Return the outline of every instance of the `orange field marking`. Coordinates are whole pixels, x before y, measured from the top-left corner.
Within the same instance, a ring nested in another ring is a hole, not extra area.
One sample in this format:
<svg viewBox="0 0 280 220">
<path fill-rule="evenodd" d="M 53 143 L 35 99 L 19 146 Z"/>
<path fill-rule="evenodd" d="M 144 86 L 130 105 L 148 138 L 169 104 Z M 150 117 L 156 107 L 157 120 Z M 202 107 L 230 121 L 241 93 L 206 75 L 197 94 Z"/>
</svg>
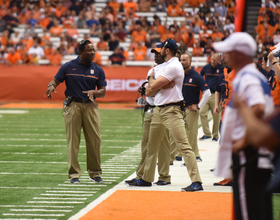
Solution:
<svg viewBox="0 0 280 220">
<path fill-rule="evenodd" d="M 141 220 L 151 220 L 158 219 L 163 220 L 168 220 L 172 219 L 181 220 L 195 219 L 200 220 L 232 220 L 232 205 L 233 197 L 232 193 L 201 192 L 196 192 L 192 193 L 182 192 L 158 191 L 119 190 L 118 190 L 78 220 Z"/>
</svg>

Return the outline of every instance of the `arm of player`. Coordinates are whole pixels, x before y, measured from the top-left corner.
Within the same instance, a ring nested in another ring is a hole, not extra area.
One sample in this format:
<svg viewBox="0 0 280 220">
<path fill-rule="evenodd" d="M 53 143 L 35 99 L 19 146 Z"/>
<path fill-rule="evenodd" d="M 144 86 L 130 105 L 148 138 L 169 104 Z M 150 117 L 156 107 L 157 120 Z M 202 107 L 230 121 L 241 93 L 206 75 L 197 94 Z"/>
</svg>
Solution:
<svg viewBox="0 0 280 220">
<path fill-rule="evenodd" d="M 276 76 L 279 81 L 280 79 L 280 66 L 277 59 L 273 54 L 273 52 L 270 52 L 268 55 L 268 59 L 269 59 L 271 63 L 277 62 L 277 63 L 273 65 L 273 68 Z"/>
<path fill-rule="evenodd" d="M 219 107 L 221 98 L 221 93 L 217 91 L 215 91 L 215 102 L 214 113 L 217 114 L 219 113 L 220 109 Z"/>
<path fill-rule="evenodd" d="M 279 146 L 280 140 L 280 139 L 271 127 L 266 123 L 259 118 L 255 113 L 256 111 L 259 112 L 261 111 L 262 107 L 258 106 L 259 107 L 255 106 L 253 108 L 249 108 L 244 100 L 241 99 L 241 97 L 234 96 L 233 98 L 234 100 L 234 104 L 241 114 L 244 122 L 245 123 L 247 128 L 246 133 L 247 138 L 250 143 L 257 147 L 260 146 L 265 146 L 270 150 L 275 151 L 278 146 Z M 242 149 L 243 146 L 238 145 L 234 145 L 234 146 L 233 150 L 236 152 L 241 149 Z"/>
<path fill-rule="evenodd" d="M 106 92 L 106 87 L 104 86 L 101 87 L 96 90 L 93 90 L 83 91 L 83 93 L 86 93 L 90 100 L 93 101 L 94 101 L 95 96 L 97 98 L 103 98 L 105 96 Z"/>
<path fill-rule="evenodd" d="M 199 108 L 201 108 L 206 104 L 209 99 L 211 95 L 210 89 L 207 89 L 203 91 L 202 97 L 198 105 Z"/>
<path fill-rule="evenodd" d="M 51 99 L 52 98 L 51 95 L 52 92 L 57 93 L 55 89 L 60 83 L 57 79 L 53 78 L 49 83 L 48 85 L 49 85 L 45 93 L 44 98 L 47 94 L 47 97 Z"/>
<path fill-rule="evenodd" d="M 157 90 L 161 89 L 165 86 L 169 84 L 171 82 L 168 79 L 163 76 L 160 76 L 156 79 L 155 79 L 151 77 L 149 79 L 149 85 L 152 90 Z"/>
</svg>

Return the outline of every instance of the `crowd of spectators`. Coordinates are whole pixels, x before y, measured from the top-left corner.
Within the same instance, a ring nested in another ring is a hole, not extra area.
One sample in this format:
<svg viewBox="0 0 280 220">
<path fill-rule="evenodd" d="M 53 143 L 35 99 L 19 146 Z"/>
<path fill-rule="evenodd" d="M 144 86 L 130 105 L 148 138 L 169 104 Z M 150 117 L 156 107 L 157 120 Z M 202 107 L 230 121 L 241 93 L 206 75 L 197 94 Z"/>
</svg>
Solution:
<svg viewBox="0 0 280 220">
<path fill-rule="evenodd" d="M 221 41 L 235 30 L 234 22 L 235 0 L 218 0 L 214 1 L 202 0 L 108 0 L 102 10 L 97 10 L 97 3 L 93 0 L 37 0 L 32 1 L 22 0 L 0 0 L 0 50 L 0 64 L 5 65 L 32 64 L 36 65 L 40 59 L 48 59 L 51 64 L 60 65 L 64 55 L 78 55 L 77 44 L 82 35 L 77 30 L 86 28 L 89 32 L 81 37 L 87 39 L 98 38 L 98 43 L 93 42 L 97 52 L 95 62 L 101 65 L 102 60 L 99 51 L 110 51 L 120 53 L 126 58 L 120 58 L 122 62 L 116 61 L 116 55 L 113 63 L 123 64 L 125 60 L 153 60 L 150 50 L 157 43 L 169 38 L 176 40 L 180 44 L 181 52 L 192 51 L 193 56 L 208 56 L 213 52 L 212 42 Z M 259 25 L 256 29 L 256 41 L 265 47 L 280 41 L 280 32 L 278 28 L 280 19 L 279 3 L 267 0 L 267 6 L 260 9 Z M 172 25 L 168 23 L 166 17 L 161 17 L 154 14 L 152 21 L 144 16 L 138 16 L 136 12 L 165 12 L 168 17 L 184 17 L 179 21 L 174 18 Z M 121 42 L 130 42 L 127 48 L 121 47 Z M 24 32 L 20 32 L 15 28 L 25 25 Z M 55 37 L 60 40 L 51 41 Z M 37 31 L 39 28 L 42 32 Z"/>
</svg>

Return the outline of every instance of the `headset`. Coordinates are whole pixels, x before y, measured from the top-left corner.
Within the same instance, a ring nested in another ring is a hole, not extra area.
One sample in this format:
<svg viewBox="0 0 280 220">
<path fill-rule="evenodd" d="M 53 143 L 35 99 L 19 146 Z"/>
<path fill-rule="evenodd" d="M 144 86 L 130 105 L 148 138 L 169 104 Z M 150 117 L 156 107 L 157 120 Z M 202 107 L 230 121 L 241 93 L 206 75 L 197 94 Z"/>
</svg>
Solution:
<svg viewBox="0 0 280 220">
<path fill-rule="evenodd" d="M 145 94 L 146 89 L 145 86 L 148 82 L 149 81 L 145 81 L 144 84 L 143 82 L 140 88 L 141 88 L 141 94 L 140 92 L 141 96 L 142 96 L 146 95 Z M 138 102 L 139 94 L 138 92 L 136 99 L 136 104 Z"/>
<path fill-rule="evenodd" d="M 162 47 L 169 48 L 169 42 L 170 38 L 167 38 L 165 41 L 164 46 Z"/>
</svg>

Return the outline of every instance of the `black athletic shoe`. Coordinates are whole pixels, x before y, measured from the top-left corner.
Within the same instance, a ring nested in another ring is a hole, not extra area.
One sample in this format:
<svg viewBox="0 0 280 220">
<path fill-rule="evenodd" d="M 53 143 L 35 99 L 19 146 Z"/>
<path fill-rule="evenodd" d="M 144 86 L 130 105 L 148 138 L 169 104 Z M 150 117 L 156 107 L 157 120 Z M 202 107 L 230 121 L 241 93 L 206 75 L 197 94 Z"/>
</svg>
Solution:
<svg viewBox="0 0 280 220">
<path fill-rule="evenodd" d="M 90 179 L 90 180 L 96 183 L 104 183 L 104 182 L 101 177 L 95 176 L 97 177 L 91 178 Z"/>
<path fill-rule="evenodd" d="M 147 187 L 152 186 L 151 182 L 144 181 L 142 178 L 130 184 L 127 185 L 132 186 Z"/>
<path fill-rule="evenodd" d="M 219 139 L 214 137 L 212 140 L 212 141 L 216 141 L 217 143 L 218 140 Z"/>
<path fill-rule="evenodd" d="M 79 179 L 77 178 L 72 178 L 71 180 L 70 178 L 70 183 L 71 183 L 75 184 L 80 183 Z"/>
<path fill-rule="evenodd" d="M 182 161 L 182 157 L 176 156 L 175 159 L 177 161 Z"/>
<path fill-rule="evenodd" d="M 200 138 L 198 139 L 202 141 L 203 140 L 210 139 L 212 137 L 210 136 L 204 135 Z"/>
<path fill-rule="evenodd" d="M 197 156 L 196 159 L 197 162 L 202 162 L 202 160 L 200 156 Z"/>
<path fill-rule="evenodd" d="M 171 182 L 167 182 L 162 180 L 158 180 L 158 181 L 154 183 L 155 185 L 162 186 L 166 185 L 171 184 Z"/>
<path fill-rule="evenodd" d="M 192 184 L 187 187 L 181 189 L 182 192 L 193 192 L 201 190 L 203 190 L 202 184 L 199 182 L 193 182 Z"/>
<path fill-rule="evenodd" d="M 130 184 L 137 181 L 137 179 L 135 178 L 130 180 L 125 180 L 126 185 L 127 184 Z"/>
</svg>

